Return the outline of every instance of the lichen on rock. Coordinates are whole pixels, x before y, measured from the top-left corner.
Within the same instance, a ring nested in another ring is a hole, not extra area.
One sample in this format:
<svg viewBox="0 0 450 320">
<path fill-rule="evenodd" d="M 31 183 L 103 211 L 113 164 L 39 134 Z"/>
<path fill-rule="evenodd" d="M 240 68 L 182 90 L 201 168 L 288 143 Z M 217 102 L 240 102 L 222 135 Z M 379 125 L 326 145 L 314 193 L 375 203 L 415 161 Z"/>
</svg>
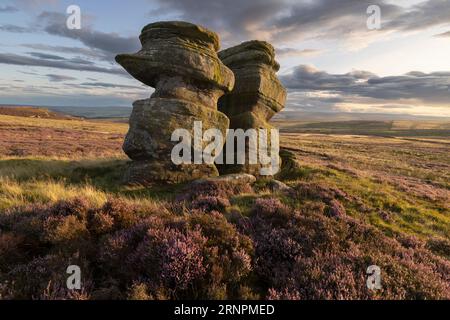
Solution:
<svg viewBox="0 0 450 320">
<path fill-rule="evenodd" d="M 233 90 L 219 99 L 219 110 L 226 114 L 230 119 L 230 129 L 265 129 L 269 130 L 273 128 L 268 121 L 277 113 L 283 109 L 286 101 L 286 91 L 279 80 L 276 74 L 280 67 L 278 63 L 275 59 L 275 51 L 272 45 L 264 41 L 253 40 L 245 42 L 237 46 L 219 52 L 219 56 L 223 63 L 233 71 L 235 76 L 236 82 Z M 246 173 L 258 175 L 261 165 L 244 164 L 242 165 L 234 164 L 236 165 L 220 165 L 218 170 L 222 173 Z M 248 159 L 248 146 L 247 144 L 246 155 Z"/>
<path fill-rule="evenodd" d="M 234 73 L 224 65 L 218 57 L 219 39 L 215 33 L 197 25 L 178 21 L 152 23 L 144 27 L 140 36 L 142 49 L 134 54 L 119 54 L 116 59 L 133 77 L 147 85 L 156 88 L 150 99 L 135 101 L 130 119 L 130 128 L 123 146 L 124 151 L 132 160 L 125 176 L 126 183 L 147 184 L 158 181 L 173 183 L 208 177 L 217 176 L 218 172 L 214 164 L 191 164 L 175 165 L 171 159 L 171 151 L 178 142 L 171 141 L 171 136 L 174 130 L 179 129 L 193 130 L 194 121 L 202 121 L 204 131 L 213 128 L 220 129 L 224 137 L 230 121 L 223 113 L 217 110 L 218 99 L 234 87 Z"/>
</svg>

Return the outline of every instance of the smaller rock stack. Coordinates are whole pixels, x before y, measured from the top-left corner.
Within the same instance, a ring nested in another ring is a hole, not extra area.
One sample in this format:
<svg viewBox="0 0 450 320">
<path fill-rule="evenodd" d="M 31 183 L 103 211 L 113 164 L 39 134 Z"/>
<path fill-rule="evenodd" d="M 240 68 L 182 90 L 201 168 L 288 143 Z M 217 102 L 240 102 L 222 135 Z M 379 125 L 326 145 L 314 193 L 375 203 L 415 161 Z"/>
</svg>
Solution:
<svg viewBox="0 0 450 320">
<path fill-rule="evenodd" d="M 229 67 L 234 73 L 236 82 L 233 91 L 219 99 L 219 110 L 226 114 L 230 119 L 230 129 L 267 129 L 269 130 L 273 128 L 268 122 L 275 114 L 283 109 L 286 101 L 286 91 L 279 80 L 276 74 L 280 67 L 277 61 L 275 61 L 275 51 L 272 45 L 266 42 L 253 40 L 246 42 L 234 47 L 219 52 L 219 57 L 225 65 Z M 246 164 L 242 165 L 220 165 L 219 170 L 223 173 L 247 173 L 255 175 L 259 175 L 261 164 L 254 165 L 248 164 L 248 141 L 246 147 Z"/>
<path fill-rule="evenodd" d="M 133 160 L 128 168 L 125 179 L 129 183 L 148 184 L 157 181 L 172 183 L 180 182 L 202 178 L 218 176 L 218 171 L 214 164 L 194 164 L 194 153 L 202 150 L 192 150 L 192 164 L 175 165 L 172 161 L 171 154 L 173 147 L 179 143 L 170 140 L 175 129 L 187 129 L 194 138 L 194 121 L 202 121 L 203 131 L 213 128 L 219 129 L 224 136 L 229 125 L 229 120 L 225 115 L 217 110 L 217 101 L 223 94 L 232 90 L 234 83 L 233 73 L 218 59 L 219 40 L 216 34 L 202 27 L 184 22 L 159 22 L 147 25 L 142 31 L 140 38 L 143 47 L 137 54 L 121 54 L 116 57 L 116 61 L 121 64 L 134 78 L 156 89 L 150 99 L 135 102 L 130 121 L 130 128 L 123 146 L 125 153 Z M 202 149 L 209 143 L 203 142 Z"/>
</svg>

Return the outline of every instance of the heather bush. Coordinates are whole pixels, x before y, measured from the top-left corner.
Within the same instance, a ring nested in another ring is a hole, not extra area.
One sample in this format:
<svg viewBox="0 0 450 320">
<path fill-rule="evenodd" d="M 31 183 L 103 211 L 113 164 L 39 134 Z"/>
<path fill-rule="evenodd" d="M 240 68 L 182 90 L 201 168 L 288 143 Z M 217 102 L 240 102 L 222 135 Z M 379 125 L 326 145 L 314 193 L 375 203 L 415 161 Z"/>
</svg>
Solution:
<svg viewBox="0 0 450 320">
<path fill-rule="evenodd" d="M 255 236 L 256 270 L 259 275 L 270 285 L 278 287 L 279 286 L 283 286 L 284 282 L 291 276 L 295 261 L 301 252 L 301 245 L 293 238 L 296 234 L 288 234 L 292 231 L 288 229 L 274 229 L 259 235 Z"/>
<path fill-rule="evenodd" d="M 89 202 L 85 199 L 81 198 L 75 198 L 68 200 L 63 201 L 59 201 L 53 206 L 49 207 L 48 213 L 49 215 L 66 216 L 74 216 L 80 219 L 85 219 L 86 215 L 89 210 L 90 206 Z"/>
<path fill-rule="evenodd" d="M 94 211 L 89 215 L 88 220 L 88 224 L 89 230 L 92 234 L 96 235 L 100 235 L 111 232 L 113 230 L 114 224 L 114 218 L 111 216 L 107 214 L 100 211 L 98 212 Z"/>
<path fill-rule="evenodd" d="M 400 233 L 393 238 L 359 220 L 341 213 L 330 213 L 333 204 L 343 211 L 338 202 L 345 201 L 345 194 L 338 190 L 302 185 L 293 192 L 309 199 L 303 205 L 289 206 L 293 199 L 261 197 L 253 201 L 251 210 L 230 206 L 224 190 L 193 196 L 175 212 L 169 204 L 159 210 L 112 198 L 99 207 L 94 207 L 80 198 L 48 205 L 38 205 L 12 209 L 0 215 L 0 298 L 5 299 L 257 299 L 414 299 L 450 298 L 450 263 L 448 259 L 448 240 L 439 238 L 426 241 Z M 65 287 L 67 265 L 79 265 L 82 271 L 82 291 L 72 291 Z M 373 264 L 380 266 L 382 273 L 382 291 L 369 291 L 366 286 L 366 268 Z"/>
<path fill-rule="evenodd" d="M 450 298 L 449 268 L 450 263 L 446 260 L 434 255 L 420 245 L 420 241 L 405 237 L 402 243 L 387 237 L 373 227 L 366 225 L 355 219 L 343 215 L 338 221 L 333 217 L 327 217 L 319 212 L 306 210 L 299 211 L 286 209 L 280 202 L 273 199 L 261 199 L 255 203 L 250 220 L 253 226 L 249 229 L 255 245 L 255 271 L 260 281 L 267 289 L 266 297 L 270 299 L 410 299 Z M 378 265 L 382 270 L 382 291 L 369 291 L 365 284 L 367 267 L 373 264 Z M 284 223 L 280 222 L 280 217 L 284 218 Z"/>
<path fill-rule="evenodd" d="M 250 229 L 252 228 L 252 225 L 249 218 L 240 211 L 241 210 L 231 209 L 230 212 L 225 215 L 227 221 L 231 223 L 232 225 L 236 226 L 237 230 L 242 233 L 250 233 Z"/>
<path fill-rule="evenodd" d="M 210 197 L 216 197 L 224 199 L 228 199 L 232 196 L 243 193 L 253 193 L 253 189 L 249 183 L 228 183 L 225 181 L 216 181 L 207 180 L 203 181 L 199 181 L 189 184 L 186 190 L 176 198 L 177 201 L 186 201 L 190 202 L 199 197 L 205 196 Z"/>
<path fill-rule="evenodd" d="M 298 291 L 294 288 L 285 288 L 278 290 L 273 289 L 275 288 L 270 288 L 268 291 L 266 298 L 268 300 L 300 300 L 301 297 Z"/>
<path fill-rule="evenodd" d="M 8 298 L 21 299 L 58 300 L 67 299 L 87 299 L 89 295 L 88 293 L 91 289 L 91 283 L 89 273 L 89 269 L 85 262 L 76 257 L 70 257 L 67 259 L 61 256 L 51 255 L 47 255 L 42 257 L 37 257 L 28 263 L 15 266 L 11 270 L 7 275 L 8 288 L 10 297 Z M 83 274 L 82 291 L 73 291 L 66 288 L 66 272 L 67 266 L 73 264 L 78 265 L 84 270 Z"/>
<path fill-rule="evenodd" d="M 40 205 L 21 208 L 0 215 L 0 229 L 22 238 L 27 244 L 22 253 L 27 260 L 53 251 L 57 254 L 71 253 L 77 251 L 86 252 L 92 248 L 89 234 L 86 229 L 86 219 L 89 209 L 89 203 L 81 199 L 74 199 L 66 202 L 62 201 L 56 203 L 50 206 L 44 206 Z"/>
<path fill-rule="evenodd" d="M 73 252 L 80 251 L 87 252 L 87 250 L 91 250 L 92 241 L 90 240 L 90 236 L 86 227 L 86 221 L 78 219 L 75 215 L 62 217 L 49 216 L 43 221 L 44 231 L 41 241 L 52 247 L 56 251 Z"/>
<path fill-rule="evenodd" d="M 157 251 L 160 262 L 160 275 L 163 283 L 169 288 L 176 290 L 185 290 L 191 284 L 205 274 L 206 270 L 203 259 L 202 253 L 202 249 L 206 242 L 206 238 L 204 238 L 199 230 L 189 231 L 185 234 L 177 230 L 169 229 L 157 230 L 151 236 L 158 242 Z"/>
<path fill-rule="evenodd" d="M 161 229 L 150 227 L 141 241 L 131 253 L 128 257 L 129 270 L 133 277 L 145 279 L 151 289 L 165 288 L 174 294 L 184 291 L 205 273 L 205 269 L 204 260 L 202 254 L 202 249 L 206 241 L 199 230 L 182 230 L 165 227 Z"/>
<path fill-rule="evenodd" d="M 129 290 L 127 299 L 132 300 L 151 300 L 151 296 L 148 293 L 148 288 L 146 284 L 144 283 L 139 283 L 137 282 L 133 284 Z"/>
<path fill-rule="evenodd" d="M 396 238 L 399 243 L 405 248 L 418 249 L 424 248 L 426 244 L 423 240 L 421 240 L 415 236 L 401 234 L 396 237 Z"/>
<path fill-rule="evenodd" d="M 256 225 L 260 219 L 260 223 L 265 223 L 266 220 L 270 221 L 270 224 L 276 226 L 283 226 L 290 223 L 292 220 L 292 210 L 278 199 L 276 198 L 260 198 L 255 201 L 253 208 L 253 214 L 252 218 Z"/>
<path fill-rule="evenodd" d="M 224 216 L 216 211 L 209 214 L 196 213 L 190 216 L 189 223 L 192 227 L 201 227 L 203 235 L 208 239 L 205 257 L 205 261 L 209 267 L 204 280 L 204 286 L 208 288 L 205 297 L 210 298 L 240 298 L 239 292 L 239 288 L 241 284 L 245 283 L 246 277 L 251 272 L 252 268 L 253 244 L 250 238 L 239 233 L 235 226 L 228 222 Z"/>
<path fill-rule="evenodd" d="M 346 215 L 346 210 L 344 206 L 337 200 L 336 199 L 332 199 L 329 203 L 327 214 L 332 217 L 341 217 Z"/>
<path fill-rule="evenodd" d="M 275 198 L 260 198 L 255 201 L 254 208 L 254 210 L 256 214 L 269 215 L 288 213 L 289 209 L 287 206 L 283 205 L 279 199 Z"/>
<path fill-rule="evenodd" d="M 202 210 L 207 212 L 214 211 L 221 211 L 223 212 L 226 208 L 231 206 L 231 205 L 228 199 L 226 198 L 210 196 L 200 196 L 193 201 L 190 208 Z"/>
<path fill-rule="evenodd" d="M 71 264 L 82 266 L 85 283 L 91 280 L 87 277 L 95 268 L 90 269 L 89 265 L 96 265 L 99 250 L 97 240 L 98 235 L 109 230 L 113 217 L 123 214 L 132 214 L 124 207 L 114 206 L 110 201 L 100 208 L 92 209 L 90 204 L 82 199 L 73 199 L 66 201 L 61 201 L 49 206 L 39 205 L 14 209 L 0 215 L 0 251 L 2 255 L 0 266 L 0 282 L 8 283 L 8 296 L 12 298 L 61 299 L 71 298 L 84 299 L 89 294 L 88 289 L 94 286 L 94 283 L 80 291 L 69 291 L 65 289 L 66 269 Z M 100 215 L 103 219 L 102 223 L 108 226 L 100 228 L 98 219 Z"/>
<path fill-rule="evenodd" d="M 315 183 L 299 182 L 294 188 L 293 196 L 299 198 L 306 198 L 311 199 L 320 200 L 327 203 L 334 199 L 347 199 L 349 196 L 343 191 L 339 189 L 324 185 Z"/>
<path fill-rule="evenodd" d="M 250 239 L 239 234 L 235 227 L 228 222 L 223 215 L 217 212 L 206 214 L 202 211 L 192 212 L 184 216 L 153 217 L 143 220 L 129 228 L 120 230 L 103 237 L 100 247 L 99 255 L 100 268 L 115 279 L 122 279 L 124 285 L 129 288 L 134 283 L 146 284 L 146 294 L 153 299 L 164 298 L 223 298 L 239 296 L 239 284 L 248 275 L 252 268 L 252 245 Z M 107 282 L 111 279 L 103 279 L 102 282 Z"/>
<path fill-rule="evenodd" d="M 430 239 L 429 239 L 426 244 L 427 247 L 432 251 L 448 259 L 450 259 L 450 242 L 448 239 L 435 237 Z"/>
<path fill-rule="evenodd" d="M 113 218 L 114 224 L 114 228 L 118 229 L 127 228 L 131 226 L 136 223 L 137 219 L 137 207 L 124 200 L 112 198 L 108 200 L 100 210 L 100 211 L 109 216 Z"/>
<path fill-rule="evenodd" d="M 48 214 L 48 207 L 38 205 L 36 206 L 28 206 L 21 208 L 16 208 L 0 214 L 0 225 L 3 232 L 9 231 L 16 236 L 20 236 L 22 235 L 32 242 L 38 242 L 43 233 L 43 221 Z"/>
<path fill-rule="evenodd" d="M 347 252 L 313 251 L 313 254 L 309 256 L 300 256 L 298 257 L 293 271 L 296 287 L 302 299 L 364 299 L 368 298 L 364 265 L 364 259 L 359 254 L 357 249 L 356 252 L 349 250 Z"/>
<path fill-rule="evenodd" d="M 2 234 L 0 230 L 0 272 L 7 270 L 8 266 L 18 264 L 25 260 L 21 253 L 24 242 L 24 238 L 21 236 L 17 236 L 11 233 L 3 233 Z"/>
</svg>

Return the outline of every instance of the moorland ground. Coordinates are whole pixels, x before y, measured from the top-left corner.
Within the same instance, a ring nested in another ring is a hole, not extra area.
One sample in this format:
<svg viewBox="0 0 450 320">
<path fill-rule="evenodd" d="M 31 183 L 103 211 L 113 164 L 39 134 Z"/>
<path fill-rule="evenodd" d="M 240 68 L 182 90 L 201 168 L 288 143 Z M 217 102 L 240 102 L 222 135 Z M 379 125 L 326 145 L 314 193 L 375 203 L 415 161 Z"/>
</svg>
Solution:
<svg viewBox="0 0 450 320">
<path fill-rule="evenodd" d="M 392 121 L 307 123 L 279 121 L 284 168 L 276 178 L 289 186 L 289 191 L 275 188 L 272 179 L 261 179 L 251 188 L 235 189 L 215 185 L 207 190 L 185 190 L 186 185 L 124 186 L 121 180 L 127 159 L 120 148 L 129 125 L 117 122 L 58 118 L 41 118 L 9 114 L 0 116 L 0 253 L 4 258 L 0 265 L 0 298 L 90 298 L 175 299 L 179 298 L 300 299 L 449 298 L 450 252 L 450 129 L 448 123 L 437 122 Z M 55 284 L 64 274 L 62 267 L 67 264 L 66 260 L 75 261 L 86 268 L 89 279 L 82 292 L 74 294 Z M 372 264 L 380 265 L 384 273 L 382 290 L 372 292 L 365 287 L 365 269 Z M 42 267 L 42 274 L 32 276 L 37 267 Z"/>
</svg>

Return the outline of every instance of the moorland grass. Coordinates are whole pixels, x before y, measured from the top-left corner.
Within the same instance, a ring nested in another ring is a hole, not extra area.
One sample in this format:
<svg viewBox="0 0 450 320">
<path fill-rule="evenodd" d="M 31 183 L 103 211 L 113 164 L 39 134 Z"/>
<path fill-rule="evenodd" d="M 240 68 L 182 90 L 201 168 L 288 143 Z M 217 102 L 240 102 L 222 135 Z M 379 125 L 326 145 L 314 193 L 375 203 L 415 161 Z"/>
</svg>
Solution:
<svg viewBox="0 0 450 320">
<path fill-rule="evenodd" d="M 102 133 L 102 132 L 124 134 L 128 131 L 128 124 L 124 123 L 100 121 L 84 120 L 72 120 L 50 119 L 44 119 L 24 117 L 19 117 L 0 114 L 0 124 L 6 126 L 13 128 L 26 127 L 40 127 L 58 129 L 66 129 L 84 131 Z"/>
<path fill-rule="evenodd" d="M 121 180 L 128 160 L 118 149 L 110 150 L 108 157 L 83 157 L 76 153 L 62 157 L 24 156 L 0 156 L 0 253 L 4 258 L 0 263 L 0 298 L 139 299 L 175 299 L 180 298 L 237 299 L 349 299 L 448 298 L 450 243 L 450 219 L 447 193 L 449 189 L 449 146 L 441 141 L 414 141 L 391 138 L 289 135 L 282 138 L 283 170 L 275 177 L 290 186 L 289 191 L 272 191 L 270 178 L 261 179 L 251 188 L 232 190 L 226 186 L 198 189 L 184 185 L 125 186 Z M 124 132 L 123 124 L 111 123 L 98 124 L 87 121 L 23 119 L 16 117 L 9 125 L 61 127 L 68 130 Z M 83 290 L 75 295 L 54 284 L 61 280 L 58 272 L 67 261 L 80 263 L 89 278 Z M 365 268 L 370 264 L 380 265 L 386 273 L 383 292 L 368 292 L 364 286 Z M 43 274 L 33 274 L 37 268 Z"/>
</svg>

